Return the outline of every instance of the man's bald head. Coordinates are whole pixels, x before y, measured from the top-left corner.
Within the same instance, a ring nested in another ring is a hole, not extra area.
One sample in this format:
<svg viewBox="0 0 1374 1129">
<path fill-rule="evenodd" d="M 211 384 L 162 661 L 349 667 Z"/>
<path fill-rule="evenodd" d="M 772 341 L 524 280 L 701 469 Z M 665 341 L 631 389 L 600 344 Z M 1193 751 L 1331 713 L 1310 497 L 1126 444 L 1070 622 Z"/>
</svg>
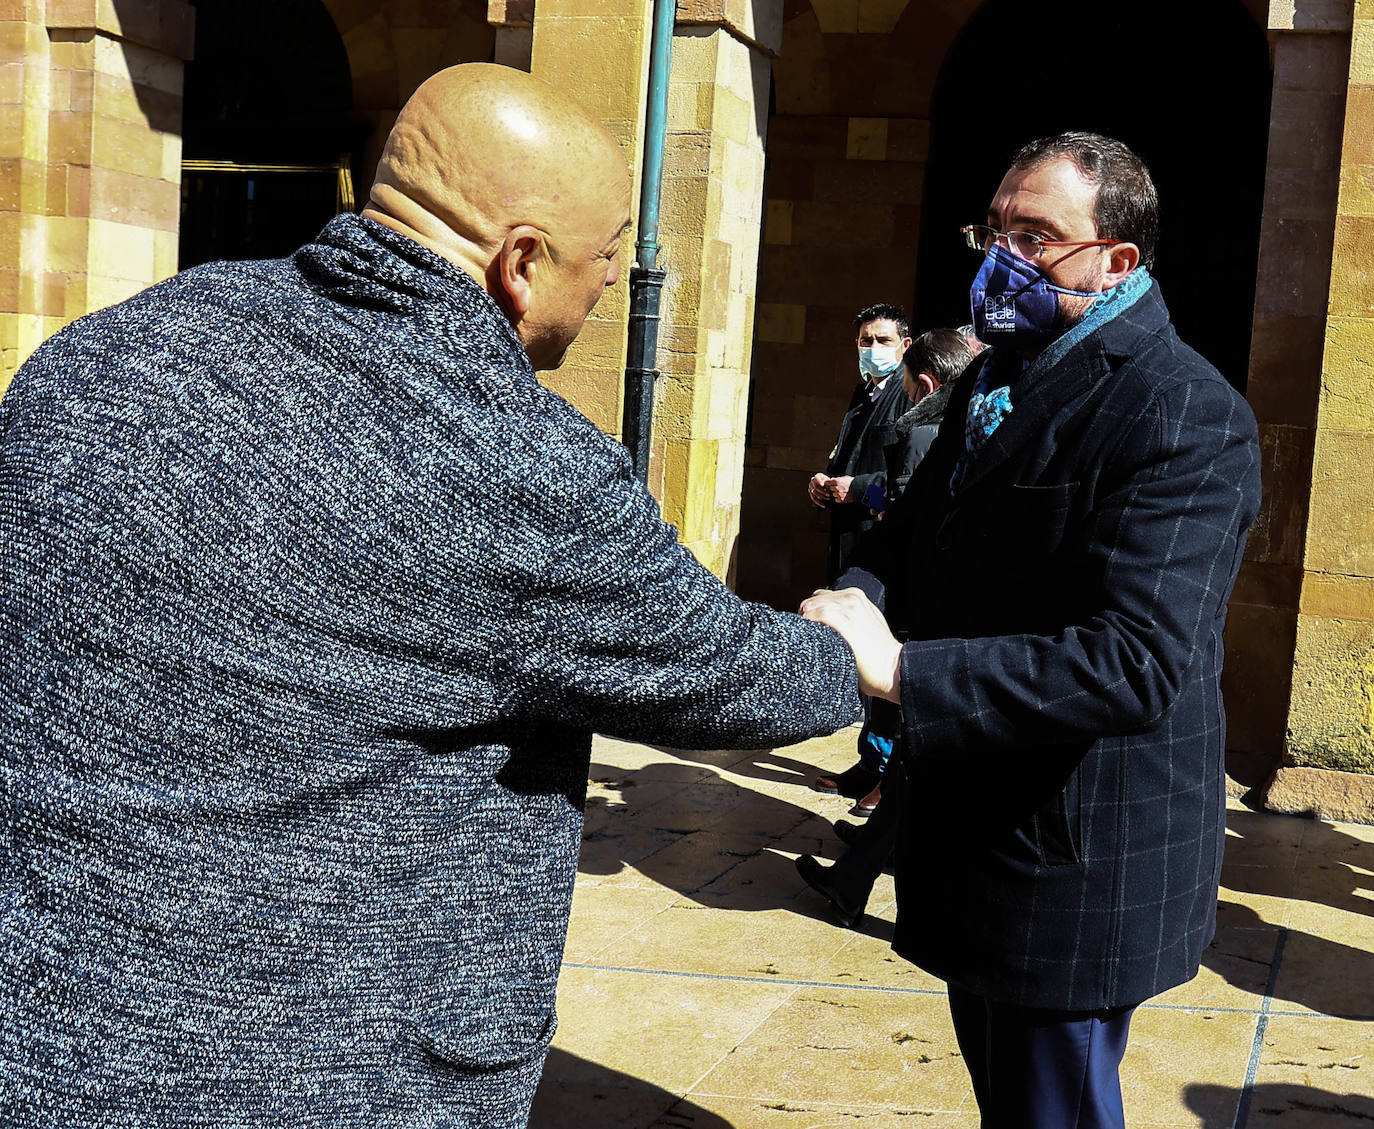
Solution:
<svg viewBox="0 0 1374 1129">
<path fill-rule="evenodd" d="M 364 215 L 398 230 L 458 265 L 486 288 L 506 312 L 537 368 L 556 367 L 604 288 L 619 278 L 619 239 L 629 220 L 629 177 L 622 151 L 604 127 L 567 96 L 524 72 L 489 64 L 468 64 L 443 70 L 423 83 L 402 110 L 386 144 Z"/>
</svg>

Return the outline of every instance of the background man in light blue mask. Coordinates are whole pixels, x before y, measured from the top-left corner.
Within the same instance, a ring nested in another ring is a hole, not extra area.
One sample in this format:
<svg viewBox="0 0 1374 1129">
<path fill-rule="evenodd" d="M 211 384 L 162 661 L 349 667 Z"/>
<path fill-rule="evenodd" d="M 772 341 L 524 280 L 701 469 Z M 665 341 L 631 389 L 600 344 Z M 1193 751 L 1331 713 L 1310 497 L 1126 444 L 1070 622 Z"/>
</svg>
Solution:
<svg viewBox="0 0 1374 1129">
<path fill-rule="evenodd" d="M 854 647 L 864 691 L 901 709 L 897 887 L 896 952 L 947 982 L 951 1014 L 985 1129 L 1121 1129 L 1125 1122 L 1118 1072 L 1135 1006 L 1194 977 L 1213 933 L 1224 836 L 1225 726 L 1219 683 L 1227 603 L 1260 497 L 1258 440 L 1251 409 L 1214 368 L 1178 338 L 1151 268 L 1158 226 L 1156 190 L 1142 161 L 1123 144 L 1095 134 L 1069 133 L 1031 143 L 1016 154 L 981 223 L 963 230 L 979 260 L 970 299 L 979 336 L 990 346 L 952 395 L 938 434 L 905 490 L 832 591 L 813 595 L 802 611 L 839 629 Z M 886 622 L 861 591 L 886 602 Z"/>
<path fill-rule="evenodd" d="M 872 525 L 872 517 L 861 501 L 866 490 L 876 482 L 881 487 L 885 468 L 884 446 L 893 441 L 892 424 L 910 406 L 902 394 L 901 362 L 911 342 L 906 316 L 900 305 L 876 302 L 854 316 L 859 383 L 855 386 L 825 471 L 812 476 L 808 483 L 809 498 L 816 507 L 833 509 L 826 581 L 833 580 L 843 569 L 860 533 Z"/>
<path fill-rule="evenodd" d="M 902 307 L 880 302 L 862 309 L 854 319 L 859 376 L 824 473 L 815 474 L 808 483 L 809 498 L 815 506 L 832 510 L 826 580 L 829 584 L 848 566 L 850 556 L 861 535 L 875 524 L 870 491 L 881 496 L 886 480 L 886 448 L 896 441 L 895 422 L 911 406 L 903 390 L 902 359 L 911 342 L 907 319 Z M 876 805 L 876 798 L 866 808 L 862 802 L 877 785 L 891 749 L 891 739 L 872 731 L 871 713 L 866 702 L 864 730 L 859 740 L 860 762 L 835 777 L 819 777 L 812 786 L 818 791 L 843 795 L 859 802 L 852 813 L 865 818 Z"/>
</svg>

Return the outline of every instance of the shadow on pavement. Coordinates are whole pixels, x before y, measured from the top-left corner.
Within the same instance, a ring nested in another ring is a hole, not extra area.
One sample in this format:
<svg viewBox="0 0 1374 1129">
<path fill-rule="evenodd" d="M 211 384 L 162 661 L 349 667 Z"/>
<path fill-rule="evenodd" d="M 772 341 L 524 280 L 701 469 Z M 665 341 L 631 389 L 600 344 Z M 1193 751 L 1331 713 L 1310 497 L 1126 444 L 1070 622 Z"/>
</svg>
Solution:
<svg viewBox="0 0 1374 1129">
<path fill-rule="evenodd" d="M 1361 1020 L 1374 1018 L 1374 953 L 1369 952 L 1374 903 L 1368 895 L 1374 887 L 1374 844 L 1329 823 L 1235 810 L 1227 812 L 1228 836 L 1215 939 L 1203 956 L 1203 963 L 1236 987 L 1261 996 L 1271 993 L 1277 1010 L 1295 1005 L 1333 1016 Z M 1275 922 L 1291 922 L 1285 929 Z"/>
<path fill-rule="evenodd" d="M 1301 890 L 1292 888 L 1293 865 L 1264 865 L 1259 863 L 1276 844 L 1273 837 L 1275 817 L 1272 813 L 1228 811 L 1227 826 L 1240 837 L 1228 839 L 1223 884 L 1232 889 L 1279 898 L 1295 898 L 1374 917 L 1374 843 L 1358 838 L 1327 822 L 1294 818 L 1290 823 L 1301 843 L 1301 869 L 1304 879 Z"/>
<path fill-rule="evenodd" d="M 1233 1087 L 1197 1084 L 1184 1087 L 1184 1102 L 1202 1121 L 1202 1129 L 1260 1129 L 1272 1125 L 1279 1129 L 1284 1125 L 1321 1126 L 1325 1129 L 1352 1129 L 1374 1123 L 1374 1099 L 1366 1094 L 1341 1093 L 1287 1083 L 1257 1084 L 1248 1096 Z"/>
<path fill-rule="evenodd" d="M 542 1080 L 534 1100 L 529 1129 L 646 1129 L 671 1110 L 670 1124 L 690 1125 L 695 1129 L 735 1129 L 733 1124 L 687 1100 L 642 1080 L 554 1048 L 548 1054 Z"/>
<path fill-rule="evenodd" d="M 733 776 L 743 775 L 775 783 L 796 784 L 798 798 L 824 799 L 805 790 L 816 768 L 773 753 L 692 753 L 693 761 L 661 761 L 631 771 L 593 762 L 579 870 L 583 875 L 615 876 L 632 867 L 649 880 L 703 905 L 752 911 L 784 908 L 825 920 L 829 911 L 820 899 L 797 898 L 804 885 L 787 853 L 821 853 L 833 858 L 842 848 L 827 821 L 810 808 L 740 784 Z M 727 777 L 714 766 L 728 767 Z"/>
<path fill-rule="evenodd" d="M 1263 996 L 1270 979 L 1276 954 L 1280 965 L 1272 990 L 1273 1006 L 1280 1011 L 1292 1003 L 1337 1018 L 1374 1022 L 1374 952 L 1291 928 L 1282 930 L 1264 921 L 1255 911 L 1246 906 L 1223 902 L 1218 907 L 1218 934 L 1203 956 L 1203 963 L 1238 988 Z M 1280 932 L 1284 935 L 1281 950 L 1278 945 Z"/>
</svg>

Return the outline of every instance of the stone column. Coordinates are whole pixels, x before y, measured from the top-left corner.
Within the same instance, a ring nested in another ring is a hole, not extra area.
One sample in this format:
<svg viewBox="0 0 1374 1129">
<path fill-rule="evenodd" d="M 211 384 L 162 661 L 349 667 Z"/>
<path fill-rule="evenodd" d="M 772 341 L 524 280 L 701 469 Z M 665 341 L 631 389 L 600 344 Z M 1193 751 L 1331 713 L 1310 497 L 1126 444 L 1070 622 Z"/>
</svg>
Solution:
<svg viewBox="0 0 1374 1129">
<path fill-rule="evenodd" d="M 1270 806 L 1374 823 L 1374 382 L 1371 377 L 1374 354 L 1374 8 L 1367 3 L 1344 4 L 1329 13 L 1330 24 L 1342 16 L 1351 38 L 1331 271 L 1313 435 L 1312 467 L 1285 760 L 1269 793 Z"/>
<path fill-rule="evenodd" d="M 1283 761 L 1265 795 L 1270 808 L 1374 821 L 1374 698 L 1374 421 L 1368 359 L 1374 352 L 1374 253 L 1366 243 L 1374 229 L 1374 11 L 1362 16 L 1348 0 L 1272 0 L 1269 18 L 1275 78 L 1248 397 L 1260 422 L 1264 500 L 1231 605 L 1225 684 L 1232 748 Z"/>
<path fill-rule="evenodd" d="M 532 32 L 535 6 L 534 0 L 487 0 L 487 21 L 495 30 L 493 61 L 498 64 L 526 71 L 530 71 L 532 56 Z"/>
<path fill-rule="evenodd" d="M 1248 541 L 1245 560 L 1230 606 L 1224 687 L 1229 717 L 1228 747 L 1277 764 L 1284 748 L 1310 492 L 1313 444 L 1327 309 L 1350 50 L 1350 16 L 1313 25 L 1276 6 L 1270 18 L 1274 84 L 1247 396 L 1260 424 L 1264 502 Z"/>
<path fill-rule="evenodd" d="M 678 5 L 678 28 L 674 39 L 668 139 L 664 180 L 662 265 L 668 270 L 658 365 L 664 374 L 657 395 L 651 482 L 658 484 L 665 518 L 677 525 L 682 540 L 715 574 L 731 580 L 738 534 L 760 237 L 771 60 L 781 42 L 782 4 L 737 0 L 685 0 Z"/>
<path fill-rule="evenodd" d="M 126 297 L 176 271 L 179 217 L 182 68 L 193 47 L 193 9 L 183 0 L 13 0 L 0 6 L 0 288 L 0 388 L 42 340 L 78 316 Z"/>
<path fill-rule="evenodd" d="M 738 528 L 758 252 L 770 61 L 781 38 L 781 1 L 689 0 L 677 6 L 660 230 L 660 265 L 667 271 L 657 360 L 662 376 L 656 394 L 650 486 L 685 544 L 720 577 L 729 575 Z M 612 128 L 632 165 L 637 208 L 651 14 L 649 0 L 539 0 L 533 23 L 532 73 L 569 92 Z M 620 434 L 628 320 L 628 287 L 622 286 L 603 299 L 562 369 L 544 378 L 608 433 Z M 633 260 L 633 238 L 627 238 L 625 262 Z"/>
<path fill-rule="evenodd" d="M 650 0 L 539 0 L 534 18 L 530 72 L 571 96 L 607 125 L 620 144 L 633 179 L 632 213 L 637 206 L 642 155 L 645 96 L 651 28 Z M 627 281 L 623 281 L 603 297 L 559 370 L 540 375 L 545 384 L 572 402 L 602 430 L 618 437 L 621 427 L 629 310 Z M 621 247 L 626 279 L 634 256 L 634 232 L 627 233 Z"/>
</svg>

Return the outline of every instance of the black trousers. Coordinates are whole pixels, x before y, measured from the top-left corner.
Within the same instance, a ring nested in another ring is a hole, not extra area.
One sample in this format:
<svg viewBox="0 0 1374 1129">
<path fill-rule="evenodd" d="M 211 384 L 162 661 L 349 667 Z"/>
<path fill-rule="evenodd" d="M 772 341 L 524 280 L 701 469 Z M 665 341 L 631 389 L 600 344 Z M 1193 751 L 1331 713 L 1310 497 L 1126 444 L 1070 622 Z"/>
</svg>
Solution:
<svg viewBox="0 0 1374 1129">
<path fill-rule="evenodd" d="M 891 860 L 895 846 L 904 790 L 904 774 L 900 755 L 895 753 L 889 759 L 881 784 L 882 798 L 871 816 L 859 829 L 853 841 L 828 872 L 828 878 L 850 903 L 857 906 L 865 905 L 877 878 Z"/>
</svg>

